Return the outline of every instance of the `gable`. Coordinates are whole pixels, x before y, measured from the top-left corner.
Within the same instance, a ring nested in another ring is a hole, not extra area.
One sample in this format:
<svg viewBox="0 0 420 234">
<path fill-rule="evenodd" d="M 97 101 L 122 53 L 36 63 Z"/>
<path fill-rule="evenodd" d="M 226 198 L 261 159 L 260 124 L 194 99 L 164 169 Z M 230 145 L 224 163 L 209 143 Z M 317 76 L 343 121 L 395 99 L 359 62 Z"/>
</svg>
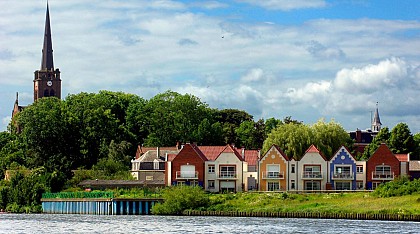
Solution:
<svg viewBox="0 0 420 234">
<path fill-rule="evenodd" d="M 340 163 L 355 164 L 356 162 L 355 158 L 353 156 L 348 150 L 345 146 L 341 146 L 331 159 L 330 162 L 333 163 Z"/>
<path fill-rule="evenodd" d="M 270 157 L 274 160 L 281 160 L 285 162 L 289 161 L 288 157 L 284 154 L 284 152 L 277 146 L 273 144 L 271 147 L 261 159 L 261 163 L 266 160 L 266 159 Z"/>
<path fill-rule="evenodd" d="M 368 163 L 371 162 L 382 162 L 386 163 L 387 162 L 398 162 L 399 164 L 399 161 L 392 152 L 386 145 L 387 144 L 381 144 L 372 156 L 368 159 Z"/>
</svg>

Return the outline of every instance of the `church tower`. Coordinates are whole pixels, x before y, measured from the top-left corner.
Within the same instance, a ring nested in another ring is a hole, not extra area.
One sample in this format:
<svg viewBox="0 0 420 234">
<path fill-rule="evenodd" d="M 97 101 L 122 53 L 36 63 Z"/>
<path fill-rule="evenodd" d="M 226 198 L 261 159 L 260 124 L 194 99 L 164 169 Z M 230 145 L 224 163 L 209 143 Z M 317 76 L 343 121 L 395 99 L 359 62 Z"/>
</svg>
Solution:
<svg viewBox="0 0 420 234">
<path fill-rule="evenodd" d="M 381 126 L 382 124 L 380 120 L 378 109 L 378 103 L 376 103 L 376 108 L 372 122 L 372 131 L 375 132 L 379 132 L 381 130 Z"/>
<path fill-rule="evenodd" d="M 43 97 L 56 97 L 61 99 L 61 85 L 60 72 L 58 68 L 54 70 L 52 42 L 51 33 L 50 21 L 48 1 L 47 3 L 46 18 L 45 22 L 44 43 L 43 42 L 42 56 L 41 69 L 36 71 L 34 75 L 34 102 Z"/>
</svg>

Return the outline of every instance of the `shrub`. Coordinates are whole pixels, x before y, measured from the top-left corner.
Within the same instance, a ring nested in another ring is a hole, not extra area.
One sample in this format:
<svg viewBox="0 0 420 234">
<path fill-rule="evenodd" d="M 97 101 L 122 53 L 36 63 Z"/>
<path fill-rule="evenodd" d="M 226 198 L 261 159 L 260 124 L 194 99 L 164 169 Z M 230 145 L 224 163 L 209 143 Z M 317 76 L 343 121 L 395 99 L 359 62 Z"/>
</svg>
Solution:
<svg viewBox="0 0 420 234">
<path fill-rule="evenodd" d="M 175 187 L 170 187 L 163 190 L 163 196 L 164 202 L 153 206 L 152 211 L 153 214 L 164 215 L 177 215 L 182 214 L 183 210 L 194 209 L 199 209 L 208 206 L 209 202 L 208 196 L 201 187 L 195 186 L 173 186 Z"/>
<path fill-rule="evenodd" d="M 379 197 L 389 197 L 398 196 L 409 195 L 415 193 L 419 193 L 420 191 L 420 181 L 419 179 L 415 179 L 412 181 L 409 180 L 408 177 L 399 177 L 393 181 L 382 184 L 378 187 L 376 189 L 373 193 L 375 195 Z"/>
</svg>

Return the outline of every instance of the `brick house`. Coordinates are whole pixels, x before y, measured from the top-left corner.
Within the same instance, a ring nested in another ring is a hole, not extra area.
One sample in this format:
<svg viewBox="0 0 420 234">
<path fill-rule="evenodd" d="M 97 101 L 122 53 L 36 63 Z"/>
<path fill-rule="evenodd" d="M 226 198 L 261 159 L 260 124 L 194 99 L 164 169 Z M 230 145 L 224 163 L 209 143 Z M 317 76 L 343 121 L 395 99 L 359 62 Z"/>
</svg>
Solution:
<svg viewBox="0 0 420 234">
<path fill-rule="evenodd" d="M 367 189 L 375 189 L 379 184 L 394 180 L 394 178 L 400 176 L 401 172 L 401 165 L 400 161 L 391 151 L 386 145 L 387 144 L 382 143 L 372 156 L 367 160 L 366 169 L 367 167 L 366 173 Z"/>
<path fill-rule="evenodd" d="M 207 159 L 197 146 L 193 144 L 185 144 L 182 148 L 178 154 L 168 155 L 166 166 L 166 185 L 198 185 L 204 187 L 205 175 L 204 166 Z"/>
</svg>

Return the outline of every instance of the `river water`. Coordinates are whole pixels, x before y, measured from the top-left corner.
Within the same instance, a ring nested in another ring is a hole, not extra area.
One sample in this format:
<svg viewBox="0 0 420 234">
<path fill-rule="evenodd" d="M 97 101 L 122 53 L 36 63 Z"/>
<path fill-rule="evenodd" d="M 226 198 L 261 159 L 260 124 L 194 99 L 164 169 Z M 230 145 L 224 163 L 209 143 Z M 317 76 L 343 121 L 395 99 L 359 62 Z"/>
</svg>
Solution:
<svg viewBox="0 0 420 234">
<path fill-rule="evenodd" d="M 273 218 L 241 217 L 203 217 L 157 216 L 121 216 L 68 215 L 46 214 L 0 214 L 0 233 L 246 233 L 250 234 L 259 233 L 310 233 L 314 234 L 325 233 L 420 233 L 420 223 L 412 222 L 381 221 L 315 219 Z"/>
</svg>

